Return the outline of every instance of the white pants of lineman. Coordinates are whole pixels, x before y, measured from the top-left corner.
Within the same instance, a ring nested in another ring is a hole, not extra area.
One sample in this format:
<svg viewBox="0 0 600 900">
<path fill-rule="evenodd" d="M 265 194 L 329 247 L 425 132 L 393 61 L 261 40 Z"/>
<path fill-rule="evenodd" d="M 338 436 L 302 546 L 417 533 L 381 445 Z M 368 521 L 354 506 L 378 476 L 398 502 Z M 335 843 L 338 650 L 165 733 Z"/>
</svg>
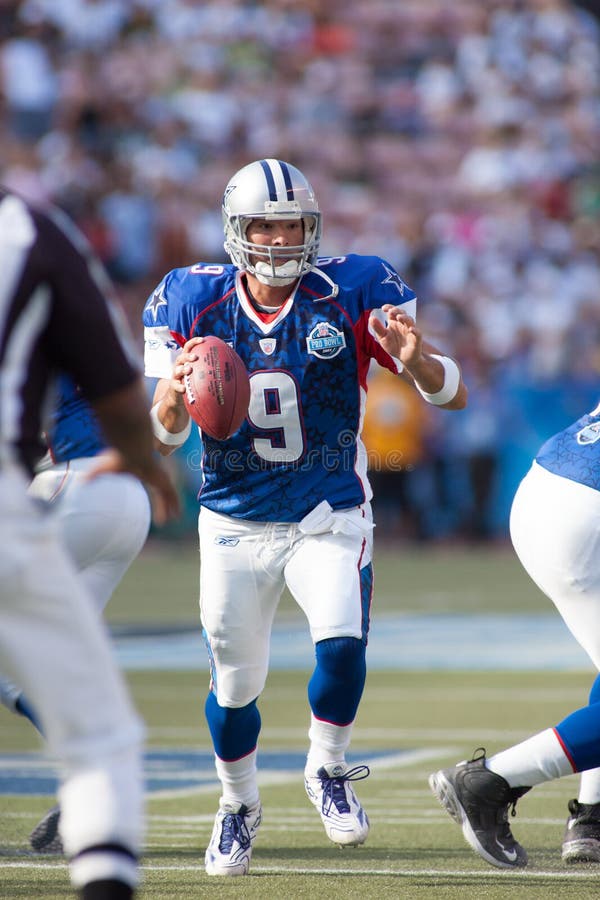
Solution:
<svg viewBox="0 0 600 900">
<path fill-rule="evenodd" d="M 143 547 L 148 535 L 151 521 L 151 508 L 146 490 L 136 478 L 127 474 L 105 474 L 91 481 L 85 481 L 85 475 L 96 461 L 93 457 L 56 465 L 39 473 L 29 487 L 29 495 L 51 502 L 59 519 L 64 544 L 97 608 L 98 612 L 102 612 L 126 572 Z"/>
<path fill-rule="evenodd" d="M 517 490 L 511 510 L 510 531 L 514 547 L 526 571 L 542 591 L 552 600 L 569 629 L 600 671 L 600 492 L 589 487 L 556 475 L 534 463 Z"/>
<path fill-rule="evenodd" d="M 285 585 L 307 617 L 313 643 L 329 638 L 342 637 L 361 638 L 363 623 L 360 572 L 372 559 L 372 518 L 369 504 L 334 513 L 325 501 L 298 523 L 260 523 L 224 516 L 202 507 L 199 518 L 201 567 L 200 590 L 201 621 L 211 657 L 214 690 L 220 707 L 244 707 L 263 691 L 268 671 L 271 632 L 275 613 Z"/>
<path fill-rule="evenodd" d="M 55 465 L 38 473 L 27 490 L 30 496 L 52 503 L 59 525 L 64 545 L 93 601 L 97 612 L 101 614 L 124 575 L 141 550 L 147 538 L 151 522 L 151 508 L 145 488 L 136 478 L 127 474 L 107 474 L 86 482 L 86 474 L 96 462 L 95 458 L 83 458 Z M 22 688 L 0 674 L 0 701 L 12 710 L 22 692 Z"/>
<path fill-rule="evenodd" d="M 105 629 L 63 549 L 56 521 L 52 513 L 42 513 L 27 493 L 27 483 L 20 470 L 0 471 L 0 667 L 24 689 L 39 714 L 49 748 L 62 765 L 60 833 L 68 857 L 92 845 L 118 843 L 137 853 L 142 841 L 143 799 L 141 768 L 141 744 L 143 729 L 115 663 Z M 133 884 L 137 876 L 135 866 L 128 858 L 109 853 L 84 855 L 71 864 L 71 876 L 75 886 L 99 879 L 118 878 Z"/>
</svg>

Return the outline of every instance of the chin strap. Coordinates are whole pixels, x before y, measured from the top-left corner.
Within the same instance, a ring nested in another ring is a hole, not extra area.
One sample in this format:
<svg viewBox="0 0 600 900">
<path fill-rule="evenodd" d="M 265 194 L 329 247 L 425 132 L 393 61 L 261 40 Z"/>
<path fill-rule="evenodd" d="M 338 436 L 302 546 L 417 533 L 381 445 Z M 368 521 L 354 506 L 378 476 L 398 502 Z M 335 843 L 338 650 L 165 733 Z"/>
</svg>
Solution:
<svg viewBox="0 0 600 900">
<path fill-rule="evenodd" d="M 339 286 L 322 270 L 320 268 L 314 267 L 311 272 L 319 276 L 330 286 L 331 290 L 329 294 L 315 298 L 315 301 L 320 301 L 335 298 L 339 292 Z"/>
<path fill-rule="evenodd" d="M 281 266 L 276 268 L 277 277 L 267 274 L 273 271 L 269 264 L 261 261 L 254 266 L 254 273 L 257 279 L 262 283 L 271 286 L 283 286 L 291 284 L 299 278 L 298 271 L 298 263 L 294 260 L 290 260 Z M 315 266 L 310 272 L 304 274 L 314 274 L 322 278 L 331 289 L 328 293 L 321 296 L 315 297 L 315 301 L 322 301 L 334 298 L 339 294 L 339 286 L 322 270 Z M 290 268 L 294 267 L 295 273 L 292 277 Z"/>
</svg>

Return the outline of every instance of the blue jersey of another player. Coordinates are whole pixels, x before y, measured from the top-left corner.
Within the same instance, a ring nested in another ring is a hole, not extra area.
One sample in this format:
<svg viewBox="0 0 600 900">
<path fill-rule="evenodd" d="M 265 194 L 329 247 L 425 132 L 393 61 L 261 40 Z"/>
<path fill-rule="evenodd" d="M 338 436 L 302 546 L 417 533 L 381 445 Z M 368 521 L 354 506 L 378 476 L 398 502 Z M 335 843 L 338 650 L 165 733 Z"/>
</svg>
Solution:
<svg viewBox="0 0 600 900">
<path fill-rule="evenodd" d="M 293 295 L 272 316 L 259 313 L 253 306 L 245 289 L 245 276 L 232 265 L 199 264 L 169 272 L 149 300 L 144 311 L 146 376 L 169 379 L 179 347 L 196 335 L 215 335 L 231 345 L 243 360 L 250 375 L 251 397 L 247 418 L 239 431 L 223 443 L 204 435 L 200 503 L 219 513 L 260 521 L 299 521 L 323 499 L 335 509 L 355 507 L 371 497 L 366 472 L 366 454 L 360 438 L 366 395 L 367 372 L 372 358 L 395 373 L 401 371 L 401 364 L 386 353 L 368 329 L 368 317 L 389 302 L 415 317 L 416 297 L 391 266 L 380 257 L 351 256 L 318 260 L 318 267 L 302 278 Z"/>
<path fill-rule="evenodd" d="M 59 463 L 78 458 L 85 458 L 95 456 L 107 446 L 97 420 L 89 405 L 85 400 L 80 390 L 67 375 L 62 375 L 58 378 L 56 402 L 46 435 L 49 453 L 53 463 Z"/>
<path fill-rule="evenodd" d="M 550 438 L 541 448 L 536 457 L 536 462 L 544 468 L 556 474 L 600 491 L 600 404 L 592 412 L 583 416 L 567 428 Z"/>
</svg>

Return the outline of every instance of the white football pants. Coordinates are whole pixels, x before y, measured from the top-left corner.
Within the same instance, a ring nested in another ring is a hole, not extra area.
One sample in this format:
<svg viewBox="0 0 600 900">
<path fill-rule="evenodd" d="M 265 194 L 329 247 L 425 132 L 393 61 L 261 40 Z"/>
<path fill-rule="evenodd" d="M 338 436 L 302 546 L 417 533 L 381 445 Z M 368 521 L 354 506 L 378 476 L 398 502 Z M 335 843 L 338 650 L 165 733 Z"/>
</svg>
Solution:
<svg viewBox="0 0 600 900">
<path fill-rule="evenodd" d="M 42 513 L 27 493 L 27 483 L 20 470 L 0 471 L 0 667 L 24 689 L 39 715 L 51 752 L 59 758 L 62 768 L 60 831 L 67 855 L 73 855 L 85 847 L 101 843 L 119 843 L 138 852 L 142 839 L 143 801 L 141 766 L 142 725 L 132 706 L 126 687 L 116 666 L 105 629 L 63 549 L 60 533 L 52 513 Z M 85 855 L 71 866 L 71 876 L 76 886 L 93 879 L 112 878 L 134 881 L 135 869 L 127 858 L 115 862 L 114 853 L 95 859 L 94 873 L 90 873 Z"/>
<path fill-rule="evenodd" d="M 145 544 L 151 523 L 151 508 L 147 493 L 141 482 L 129 474 L 105 474 L 91 481 L 85 481 L 86 473 L 97 463 L 94 457 L 73 460 L 50 467 L 37 474 L 27 490 L 30 496 L 52 503 L 53 511 L 57 517 L 64 545 L 93 601 L 98 614 L 102 613 L 124 575 Z M 0 674 L 0 702 L 12 710 L 23 689 Z"/>
<path fill-rule="evenodd" d="M 363 619 L 361 588 L 361 570 L 372 561 L 372 520 L 370 504 L 334 513 L 325 501 L 298 523 L 260 523 L 224 516 L 202 507 L 199 516 L 200 553 L 201 557 L 200 597 L 201 620 L 210 655 L 217 700 L 220 706 L 243 707 L 263 691 L 268 671 L 271 630 L 276 610 L 285 585 L 307 617 L 313 643 L 335 637 L 362 637 Z"/>
<path fill-rule="evenodd" d="M 552 600 L 569 629 L 600 671 L 600 492 L 566 478 L 555 475 L 534 462 L 517 491 L 511 508 L 510 531 L 513 545 L 526 571 L 542 591 Z"/>
<path fill-rule="evenodd" d="M 29 487 L 29 495 L 51 502 L 58 517 L 65 546 L 94 602 L 98 612 L 102 612 L 126 572 L 143 547 L 148 535 L 151 522 L 151 508 L 145 488 L 136 478 L 128 474 L 105 474 L 91 481 L 85 481 L 85 475 L 96 463 L 96 458 L 84 458 L 57 465 L 38 473 Z"/>
</svg>

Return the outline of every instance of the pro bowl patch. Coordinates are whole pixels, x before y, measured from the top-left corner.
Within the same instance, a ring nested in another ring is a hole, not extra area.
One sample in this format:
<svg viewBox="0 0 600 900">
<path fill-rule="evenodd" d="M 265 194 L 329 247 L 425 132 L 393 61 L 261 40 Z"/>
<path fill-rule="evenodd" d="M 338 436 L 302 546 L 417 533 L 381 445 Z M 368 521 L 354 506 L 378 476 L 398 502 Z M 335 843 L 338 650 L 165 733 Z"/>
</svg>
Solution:
<svg viewBox="0 0 600 900">
<path fill-rule="evenodd" d="M 330 359 L 336 356 L 346 347 L 346 343 L 344 334 L 329 322 L 319 322 L 312 330 L 306 340 L 308 353 L 313 355 L 320 359 Z"/>
</svg>

